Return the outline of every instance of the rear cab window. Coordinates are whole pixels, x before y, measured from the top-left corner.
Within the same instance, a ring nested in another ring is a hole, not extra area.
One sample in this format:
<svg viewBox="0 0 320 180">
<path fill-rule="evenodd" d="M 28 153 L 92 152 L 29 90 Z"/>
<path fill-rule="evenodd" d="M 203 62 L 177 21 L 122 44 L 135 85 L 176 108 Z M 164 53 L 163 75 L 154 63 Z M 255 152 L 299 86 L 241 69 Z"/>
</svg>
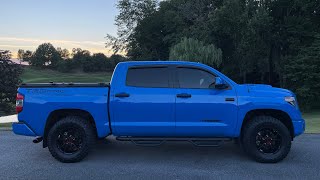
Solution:
<svg viewBox="0 0 320 180">
<path fill-rule="evenodd" d="M 127 73 L 126 80 L 126 86 L 138 87 L 153 88 L 169 88 L 170 86 L 170 81 L 169 83 L 170 75 L 169 68 L 167 67 L 163 67 L 152 66 L 148 67 L 133 67 L 129 68 Z"/>
</svg>

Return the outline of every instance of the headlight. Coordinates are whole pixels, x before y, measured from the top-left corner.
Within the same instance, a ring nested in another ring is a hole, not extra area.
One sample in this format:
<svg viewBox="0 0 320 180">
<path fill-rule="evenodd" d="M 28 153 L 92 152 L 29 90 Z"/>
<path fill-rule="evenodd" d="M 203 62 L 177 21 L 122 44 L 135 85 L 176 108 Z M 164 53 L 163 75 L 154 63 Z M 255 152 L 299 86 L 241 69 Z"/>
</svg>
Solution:
<svg viewBox="0 0 320 180">
<path fill-rule="evenodd" d="M 295 97 L 289 96 L 287 98 L 286 96 L 284 100 L 293 106 L 296 106 L 296 102 Z"/>
</svg>

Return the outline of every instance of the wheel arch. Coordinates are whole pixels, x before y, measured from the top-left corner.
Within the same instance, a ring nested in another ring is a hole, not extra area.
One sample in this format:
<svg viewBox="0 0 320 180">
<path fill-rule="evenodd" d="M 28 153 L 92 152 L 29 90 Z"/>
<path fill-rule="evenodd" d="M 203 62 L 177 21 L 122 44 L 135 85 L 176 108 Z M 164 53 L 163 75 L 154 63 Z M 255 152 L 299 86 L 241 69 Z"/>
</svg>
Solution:
<svg viewBox="0 0 320 180">
<path fill-rule="evenodd" d="M 240 135 L 242 139 L 242 133 L 244 128 L 248 122 L 250 122 L 251 119 L 257 116 L 270 116 L 277 119 L 285 125 L 288 129 L 290 133 L 292 140 L 294 137 L 294 127 L 292 121 L 292 120 L 288 114 L 288 113 L 285 112 L 281 110 L 273 109 L 255 109 L 247 112 L 243 120 L 241 127 Z"/>
<path fill-rule="evenodd" d="M 68 116 L 76 116 L 81 117 L 90 122 L 90 123 L 93 127 L 95 130 L 95 131 L 97 135 L 97 130 L 95 121 L 92 115 L 88 111 L 80 109 L 57 109 L 59 110 L 55 110 L 50 113 L 46 121 L 46 122 L 43 135 L 43 146 L 44 148 L 47 147 L 47 136 L 49 131 L 54 124 L 64 118 Z"/>
</svg>

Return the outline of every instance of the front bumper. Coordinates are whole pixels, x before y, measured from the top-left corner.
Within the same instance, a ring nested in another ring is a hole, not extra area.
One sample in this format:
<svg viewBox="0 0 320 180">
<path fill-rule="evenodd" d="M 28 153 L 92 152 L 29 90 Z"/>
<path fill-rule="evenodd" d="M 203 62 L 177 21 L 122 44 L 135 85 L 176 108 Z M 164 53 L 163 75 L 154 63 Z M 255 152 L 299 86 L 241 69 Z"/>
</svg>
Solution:
<svg viewBox="0 0 320 180">
<path fill-rule="evenodd" d="M 294 136 L 297 136 L 302 134 L 303 132 L 304 134 L 305 128 L 305 120 L 303 119 L 297 119 L 299 120 L 295 120 L 293 121 L 294 131 Z"/>
<path fill-rule="evenodd" d="M 29 128 L 25 123 L 21 122 L 16 122 L 18 123 L 13 123 L 12 126 L 13 131 L 15 134 L 27 136 L 37 136 L 32 129 Z"/>
</svg>

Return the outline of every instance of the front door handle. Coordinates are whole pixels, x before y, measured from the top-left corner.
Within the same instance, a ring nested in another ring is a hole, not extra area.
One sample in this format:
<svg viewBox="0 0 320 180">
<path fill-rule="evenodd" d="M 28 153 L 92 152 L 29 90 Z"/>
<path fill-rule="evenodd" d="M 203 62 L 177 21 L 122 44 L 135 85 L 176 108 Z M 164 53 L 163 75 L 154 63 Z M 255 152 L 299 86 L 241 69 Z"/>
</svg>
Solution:
<svg viewBox="0 0 320 180">
<path fill-rule="evenodd" d="M 119 97 L 122 98 L 131 96 L 127 93 L 119 93 L 114 95 L 116 96 L 114 97 Z"/>
<path fill-rule="evenodd" d="M 233 98 L 225 98 L 225 101 L 235 101 L 235 99 Z"/>
<path fill-rule="evenodd" d="M 179 98 L 191 98 L 191 94 L 183 93 L 175 95 Z"/>
</svg>

